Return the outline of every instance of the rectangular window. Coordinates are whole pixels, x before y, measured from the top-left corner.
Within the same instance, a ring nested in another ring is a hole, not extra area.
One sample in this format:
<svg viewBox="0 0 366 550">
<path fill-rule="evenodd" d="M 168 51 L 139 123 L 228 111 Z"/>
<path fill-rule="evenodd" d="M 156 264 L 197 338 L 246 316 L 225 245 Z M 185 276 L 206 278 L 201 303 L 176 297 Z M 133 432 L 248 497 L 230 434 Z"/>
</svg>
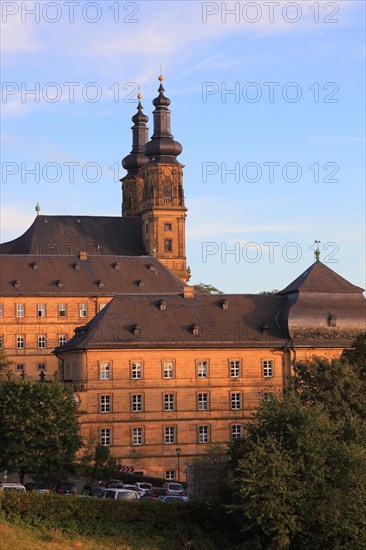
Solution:
<svg viewBox="0 0 366 550">
<path fill-rule="evenodd" d="M 83 318 L 87 317 L 87 304 L 79 304 L 79 317 Z"/>
<path fill-rule="evenodd" d="M 46 347 L 46 336 L 44 335 L 38 335 L 37 340 L 37 345 L 38 349 L 45 349 Z"/>
<path fill-rule="evenodd" d="M 243 437 L 243 427 L 244 426 L 235 424 L 236 425 L 231 425 L 231 440 L 239 439 Z"/>
<path fill-rule="evenodd" d="M 25 305 L 23 304 L 16 304 L 16 317 L 20 318 L 25 316 Z"/>
<path fill-rule="evenodd" d="M 3 349 L 4 345 L 4 339 L 3 335 L 0 335 L 0 349 Z"/>
<path fill-rule="evenodd" d="M 103 413 L 110 413 L 111 411 L 111 396 L 109 395 L 101 395 L 100 398 L 100 412 Z"/>
<path fill-rule="evenodd" d="M 238 360 L 233 360 L 235 361 L 230 361 L 230 377 L 235 378 L 240 377 L 240 361 Z"/>
<path fill-rule="evenodd" d="M 174 394 L 165 394 L 164 397 L 164 411 L 174 411 Z"/>
<path fill-rule="evenodd" d="M 66 343 L 68 339 L 67 335 L 63 334 L 61 335 L 59 335 L 58 340 L 59 344 L 57 345 L 61 346 L 65 344 L 66 344 Z"/>
<path fill-rule="evenodd" d="M 241 393 L 232 393 L 231 396 L 231 409 L 234 410 L 240 410 L 241 408 Z"/>
<path fill-rule="evenodd" d="M 174 370 L 173 361 L 163 361 L 163 378 L 166 379 L 173 379 L 174 377 Z"/>
<path fill-rule="evenodd" d="M 16 367 L 16 371 L 24 371 L 24 364 L 17 364 Z"/>
<path fill-rule="evenodd" d="M 66 317 L 67 315 L 67 304 L 58 304 L 58 316 L 61 317 Z"/>
<path fill-rule="evenodd" d="M 200 378 L 207 378 L 208 376 L 208 362 L 206 361 L 199 361 L 197 365 L 197 377 Z"/>
<path fill-rule="evenodd" d="M 17 335 L 16 338 L 16 349 L 24 349 L 25 347 L 25 336 L 23 335 Z"/>
<path fill-rule="evenodd" d="M 0 303 L 0 318 L 4 317 L 3 316 L 3 305 L 4 304 Z"/>
<path fill-rule="evenodd" d="M 175 427 L 165 427 L 165 444 L 174 444 L 175 442 Z"/>
<path fill-rule="evenodd" d="M 143 395 L 141 394 L 134 394 L 136 395 L 132 395 L 131 402 L 131 406 L 132 412 L 142 412 L 143 410 Z"/>
<path fill-rule="evenodd" d="M 262 397 L 263 401 L 271 401 L 269 400 L 273 399 L 273 395 L 274 396 L 273 392 L 263 392 Z"/>
<path fill-rule="evenodd" d="M 100 379 L 103 380 L 107 380 L 111 379 L 111 366 L 110 362 L 101 362 L 100 365 Z"/>
<path fill-rule="evenodd" d="M 38 363 L 37 366 L 37 370 L 39 371 L 43 371 L 47 370 L 47 364 L 45 363 Z"/>
<path fill-rule="evenodd" d="M 172 229 L 172 224 L 170 223 L 165 223 L 164 226 L 164 230 L 167 231 L 171 231 Z"/>
<path fill-rule="evenodd" d="M 109 428 L 101 428 L 100 431 L 100 444 L 103 446 L 107 446 L 108 448 L 111 444 L 111 429 Z"/>
<path fill-rule="evenodd" d="M 143 428 L 137 427 L 139 428 L 133 428 L 132 431 L 132 445 L 134 446 L 138 446 L 143 444 Z"/>
<path fill-rule="evenodd" d="M 166 471 L 165 472 L 165 479 L 169 481 L 175 480 L 175 471 L 173 470 L 168 470 Z"/>
<path fill-rule="evenodd" d="M 208 443 L 209 439 L 209 427 L 207 426 L 198 426 L 198 443 Z"/>
<path fill-rule="evenodd" d="M 131 378 L 134 379 L 142 379 L 142 362 L 133 362 L 131 365 Z"/>
<path fill-rule="evenodd" d="M 263 376 L 266 378 L 272 377 L 273 375 L 273 361 L 271 360 L 264 360 L 263 363 Z"/>
<path fill-rule="evenodd" d="M 197 396 L 197 409 L 200 410 L 208 410 L 209 406 L 209 398 L 208 393 L 199 393 Z"/>
<path fill-rule="evenodd" d="M 164 239 L 164 250 L 166 253 L 170 253 L 172 252 L 173 246 L 172 239 Z"/>
<path fill-rule="evenodd" d="M 45 317 L 46 315 L 46 304 L 38 304 L 37 307 L 37 317 Z"/>
</svg>

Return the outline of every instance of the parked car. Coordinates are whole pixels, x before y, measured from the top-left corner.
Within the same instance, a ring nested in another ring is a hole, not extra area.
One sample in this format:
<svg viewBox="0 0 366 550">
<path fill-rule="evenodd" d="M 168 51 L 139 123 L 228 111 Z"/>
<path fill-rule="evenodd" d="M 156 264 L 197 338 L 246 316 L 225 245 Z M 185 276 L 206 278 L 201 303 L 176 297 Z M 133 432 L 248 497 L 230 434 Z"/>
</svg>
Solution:
<svg viewBox="0 0 366 550">
<path fill-rule="evenodd" d="M 105 486 L 97 484 L 87 484 L 83 487 L 82 494 L 96 498 L 100 498 L 103 492 L 106 488 Z"/>
<path fill-rule="evenodd" d="M 144 494 L 143 491 L 137 488 L 136 485 L 129 485 L 125 484 L 123 488 L 127 490 L 134 491 L 138 495 L 138 499 L 139 498 Z"/>
<path fill-rule="evenodd" d="M 124 488 L 125 484 L 120 480 L 112 479 L 111 481 L 110 479 L 107 485 L 108 488 Z"/>
<path fill-rule="evenodd" d="M 25 486 L 19 483 L 1 482 L 0 485 L 0 491 L 3 492 L 17 492 L 24 493 L 27 491 L 26 490 Z"/>
<path fill-rule="evenodd" d="M 166 489 L 162 487 L 153 487 L 149 492 L 144 494 L 152 497 L 157 498 L 158 498 L 162 500 L 164 497 L 168 495 L 168 493 Z"/>
<path fill-rule="evenodd" d="M 57 494 L 64 495 L 68 496 L 77 494 L 76 484 L 72 482 L 59 482 L 56 484 L 55 491 Z"/>
<path fill-rule="evenodd" d="M 148 493 L 143 494 L 139 500 L 139 502 L 147 502 L 145 501 L 152 502 L 157 502 L 162 504 L 163 502 L 163 500 L 162 499 L 157 497 L 149 496 Z"/>
<path fill-rule="evenodd" d="M 138 497 L 137 493 L 136 491 L 128 490 L 120 488 L 106 488 L 103 492 L 101 496 L 101 498 L 105 499 L 124 500 L 128 500 L 137 501 Z"/>
<path fill-rule="evenodd" d="M 153 488 L 152 484 L 147 482 L 136 482 L 135 485 L 138 489 L 138 490 L 142 491 L 143 494 L 149 491 Z"/>
<path fill-rule="evenodd" d="M 165 482 L 163 486 L 167 491 L 168 495 L 179 495 L 184 492 L 184 488 L 182 484 L 175 482 Z"/>
<path fill-rule="evenodd" d="M 176 503 L 185 504 L 186 502 L 185 498 L 181 496 L 177 495 L 168 495 L 163 498 L 163 502 L 166 503 Z"/>
<path fill-rule="evenodd" d="M 51 487 L 44 483 L 30 482 L 24 484 L 25 487 L 27 492 L 34 492 L 48 494 L 46 493 L 51 493 L 52 491 Z"/>
</svg>

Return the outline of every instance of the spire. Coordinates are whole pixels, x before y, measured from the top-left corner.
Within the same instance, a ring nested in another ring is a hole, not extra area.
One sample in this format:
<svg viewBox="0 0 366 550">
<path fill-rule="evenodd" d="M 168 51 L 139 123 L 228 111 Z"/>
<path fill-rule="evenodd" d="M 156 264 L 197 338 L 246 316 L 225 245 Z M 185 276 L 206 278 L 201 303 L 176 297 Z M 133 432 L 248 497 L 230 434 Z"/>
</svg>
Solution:
<svg viewBox="0 0 366 550">
<path fill-rule="evenodd" d="M 40 210 L 40 206 L 38 202 L 37 203 L 35 207 L 35 210 L 37 214 L 38 217 Z"/>
<path fill-rule="evenodd" d="M 148 139 L 148 128 L 146 125 L 148 118 L 143 112 L 143 108 L 140 100 L 142 99 L 142 94 L 139 92 L 137 96 L 138 101 L 137 112 L 132 118 L 132 122 L 135 124 L 131 127 L 132 131 L 132 148 L 130 154 L 123 158 L 122 163 L 123 168 L 127 170 L 128 174 L 136 174 L 140 168 L 145 165 L 148 161 L 147 157 L 141 152 Z"/>
<path fill-rule="evenodd" d="M 159 94 L 153 101 L 155 108 L 153 112 L 154 122 L 154 132 L 150 141 L 147 142 L 143 149 L 144 154 L 152 161 L 162 162 L 166 164 L 174 164 L 178 162 L 176 158 L 182 151 L 182 145 L 178 142 L 174 140 L 170 130 L 170 111 L 168 108 L 171 100 L 164 95 L 165 91 L 162 82 L 165 78 L 160 74 L 158 78 L 160 85 L 158 90 Z"/>
</svg>

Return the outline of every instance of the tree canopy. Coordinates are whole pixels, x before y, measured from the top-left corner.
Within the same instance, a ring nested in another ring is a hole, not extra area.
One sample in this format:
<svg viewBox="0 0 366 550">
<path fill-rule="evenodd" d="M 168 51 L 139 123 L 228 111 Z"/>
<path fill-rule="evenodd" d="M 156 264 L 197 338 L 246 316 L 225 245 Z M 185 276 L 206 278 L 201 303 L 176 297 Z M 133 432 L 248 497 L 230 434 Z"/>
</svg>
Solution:
<svg viewBox="0 0 366 550">
<path fill-rule="evenodd" d="M 195 284 L 194 287 L 195 291 L 201 294 L 207 295 L 214 294 L 223 294 L 223 292 L 212 285 L 211 284 L 199 283 L 200 284 Z"/>
<path fill-rule="evenodd" d="M 245 438 L 234 443 L 231 448 L 231 485 L 233 492 L 233 502 L 230 508 L 239 514 L 243 536 L 244 548 L 318 549 L 365 548 L 366 542 L 366 393 L 358 362 L 351 363 L 345 360 L 316 358 L 296 364 L 290 386 L 283 394 L 275 396 L 269 401 L 263 402 L 253 422 L 249 425 Z"/>
<path fill-rule="evenodd" d="M 3 469 L 19 471 L 21 481 L 26 473 L 35 478 L 56 479 L 62 475 L 66 466 L 72 463 L 75 453 L 80 447 L 79 426 L 77 414 L 77 404 L 73 395 L 72 388 L 57 382 L 48 383 L 13 381 L 5 381 L 0 386 L 0 465 Z"/>
</svg>

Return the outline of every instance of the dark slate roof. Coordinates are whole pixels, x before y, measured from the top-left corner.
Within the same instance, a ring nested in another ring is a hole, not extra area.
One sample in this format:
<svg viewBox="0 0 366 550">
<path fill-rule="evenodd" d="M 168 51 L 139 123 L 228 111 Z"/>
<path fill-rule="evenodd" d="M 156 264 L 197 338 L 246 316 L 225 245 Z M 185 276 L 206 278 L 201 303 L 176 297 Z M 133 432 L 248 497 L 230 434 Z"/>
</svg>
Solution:
<svg viewBox="0 0 366 550">
<path fill-rule="evenodd" d="M 85 261 L 76 256 L 43 257 L 39 259 L 36 255 L 8 255 L 0 257 L 0 295 L 5 296 L 33 296 L 37 295 L 48 296 L 112 296 L 118 293 L 141 294 L 147 294 L 166 292 L 178 293 L 183 291 L 183 282 L 155 258 L 148 256 L 89 256 Z"/>
<path fill-rule="evenodd" d="M 363 289 L 352 284 L 319 261 L 317 261 L 304 272 L 283 290 L 276 294 L 281 295 L 288 294 L 294 292 L 316 292 L 337 293 L 362 293 Z"/>
<path fill-rule="evenodd" d="M 286 301 L 286 297 L 255 295 L 197 295 L 193 298 L 185 298 L 181 295 L 170 295 L 162 294 L 158 296 L 128 296 L 118 295 L 92 320 L 84 327 L 77 329 L 74 337 L 63 347 L 62 351 L 78 349 L 143 348 L 163 347 L 168 348 L 256 347 L 283 347 L 288 340 L 287 329 L 277 325 L 276 316 Z M 165 300 L 167 307 L 166 311 L 162 311 L 159 305 L 161 300 Z M 226 299 L 229 303 L 228 311 L 223 310 L 221 303 Z M 193 335 L 193 325 L 199 328 L 199 335 Z M 133 333 L 139 326 L 141 330 L 141 335 Z M 57 353 L 62 350 L 58 348 Z"/>
<path fill-rule="evenodd" d="M 38 215 L 33 223 L 25 233 L 16 239 L 0 245 L 0 254 L 37 254 L 43 256 L 76 254 L 82 250 L 86 250 L 90 254 L 139 256 L 145 254 L 142 241 L 141 218 L 130 218 L 99 216 L 52 216 Z"/>
</svg>

